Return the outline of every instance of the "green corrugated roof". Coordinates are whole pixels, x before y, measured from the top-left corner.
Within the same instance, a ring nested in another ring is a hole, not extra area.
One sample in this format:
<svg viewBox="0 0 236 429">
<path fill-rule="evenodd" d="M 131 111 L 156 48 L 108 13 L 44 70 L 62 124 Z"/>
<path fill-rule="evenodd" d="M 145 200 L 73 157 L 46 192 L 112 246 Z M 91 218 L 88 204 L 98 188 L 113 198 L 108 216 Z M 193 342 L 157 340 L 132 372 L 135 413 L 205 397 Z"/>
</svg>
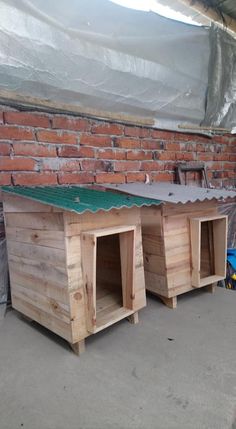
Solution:
<svg viewBox="0 0 236 429">
<path fill-rule="evenodd" d="M 16 186 L 18 187 L 3 186 L 2 189 L 5 192 L 24 197 L 29 199 L 35 201 L 78 213 L 83 213 L 87 211 L 94 213 L 100 210 L 108 211 L 114 208 L 119 209 L 125 207 L 129 208 L 135 206 L 139 207 L 144 206 L 157 205 L 161 203 L 161 202 L 154 199 L 132 196 L 109 191 L 100 191 L 89 188 L 74 186 L 65 187 L 61 186 L 31 187 L 24 187 Z"/>
</svg>

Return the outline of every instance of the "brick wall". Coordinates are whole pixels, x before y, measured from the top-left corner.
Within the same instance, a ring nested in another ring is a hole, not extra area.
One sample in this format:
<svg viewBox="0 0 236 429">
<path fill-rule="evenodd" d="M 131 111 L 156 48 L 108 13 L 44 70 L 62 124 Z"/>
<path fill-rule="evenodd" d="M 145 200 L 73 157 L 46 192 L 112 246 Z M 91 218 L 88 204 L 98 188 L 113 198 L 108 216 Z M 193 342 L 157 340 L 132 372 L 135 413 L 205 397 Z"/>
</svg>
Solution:
<svg viewBox="0 0 236 429">
<path fill-rule="evenodd" d="M 235 185 L 236 145 L 236 138 L 229 135 L 215 137 L 211 139 L 202 136 L 164 131 L 135 126 L 130 126 L 104 121 L 64 115 L 27 112 L 4 109 L 0 113 L 0 185 L 39 185 L 105 183 L 119 183 L 139 181 L 144 181 L 147 173 L 152 181 L 174 181 L 174 168 L 177 161 L 205 161 L 211 182 L 214 186 L 226 186 Z"/>
</svg>

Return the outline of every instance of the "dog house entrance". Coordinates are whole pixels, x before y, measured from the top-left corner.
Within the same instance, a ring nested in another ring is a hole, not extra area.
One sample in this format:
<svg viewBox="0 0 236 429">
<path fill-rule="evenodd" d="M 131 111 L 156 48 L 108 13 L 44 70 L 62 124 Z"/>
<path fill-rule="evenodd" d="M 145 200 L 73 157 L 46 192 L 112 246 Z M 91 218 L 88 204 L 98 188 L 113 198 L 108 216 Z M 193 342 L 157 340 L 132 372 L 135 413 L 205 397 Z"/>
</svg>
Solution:
<svg viewBox="0 0 236 429">
<path fill-rule="evenodd" d="M 82 261 L 85 290 L 87 314 L 87 327 L 90 332 L 97 332 L 114 323 L 128 316 L 133 313 L 133 303 L 135 244 L 135 226 L 123 227 L 109 228 L 82 233 Z"/>
<path fill-rule="evenodd" d="M 190 219 L 191 239 L 192 261 L 192 285 L 196 287 L 200 287 L 214 283 L 225 278 L 226 272 L 226 260 L 227 216 L 214 216 L 212 217 L 203 217 Z"/>
</svg>

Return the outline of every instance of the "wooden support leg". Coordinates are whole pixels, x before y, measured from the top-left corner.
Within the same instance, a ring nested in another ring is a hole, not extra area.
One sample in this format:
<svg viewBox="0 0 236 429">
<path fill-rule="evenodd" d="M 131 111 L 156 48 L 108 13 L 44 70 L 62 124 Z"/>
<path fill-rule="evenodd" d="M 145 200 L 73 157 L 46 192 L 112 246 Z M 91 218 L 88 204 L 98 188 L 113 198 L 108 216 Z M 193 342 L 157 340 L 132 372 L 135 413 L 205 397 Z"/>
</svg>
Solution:
<svg viewBox="0 0 236 429">
<path fill-rule="evenodd" d="M 216 291 L 217 283 L 213 283 L 213 284 L 206 286 L 206 291 L 209 293 L 214 293 Z"/>
<path fill-rule="evenodd" d="M 138 313 L 139 312 L 136 312 L 134 313 L 128 317 L 129 322 L 132 324 L 137 324 L 139 322 Z"/>
<path fill-rule="evenodd" d="M 175 297 L 168 298 L 161 295 L 158 295 L 158 296 L 167 307 L 173 309 L 177 308 L 177 299 L 176 295 Z"/>
<path fill-rule="evenodd" d="M 85 350 L 85 340 L 82 340 L 78 342 L 73 344 L 71 342 L 70 345 L 71 347 L 74 352 L 77 356 L 80 356 Z"/>
</svg>

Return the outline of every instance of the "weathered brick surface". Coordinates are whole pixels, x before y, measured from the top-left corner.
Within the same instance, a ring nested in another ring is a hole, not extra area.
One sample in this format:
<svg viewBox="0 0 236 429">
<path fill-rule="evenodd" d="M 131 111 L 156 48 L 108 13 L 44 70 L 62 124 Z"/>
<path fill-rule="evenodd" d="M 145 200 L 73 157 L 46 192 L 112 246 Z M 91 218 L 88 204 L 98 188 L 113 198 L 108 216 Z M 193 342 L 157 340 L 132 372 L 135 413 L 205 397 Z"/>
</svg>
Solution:
<svg viewBox="0 0 236 429">
<path fill-rule="evenodd" d="M 49 116 L 39 114 L 35 113 L 36 114 L 22 112 L 8 111 L 10 112 L 5 112 L 4 115 L 5 123 L 9 124 L 20 125 L 32 126 L 35 127 L 50 128 L 50 120 Z"/>
<path fill-rule="evenodd" d="M 0 185 L 44 185 L 67 184 L 143 182 L 147 179 L 155 181 L 174 181 L 176 163 L 188 161 L 195 162 L 204 161 L 207 167 L 209 178 L 213 186 L 235 186 L 236 180 L 236 138 L 231 135 L 223 135 L 210 138 L 203 136 L 160 130 L 138 126 L 127 125 L 114 122 L 76 116 L 12 110 L 3 106 L 0 110 Z"/>
</svg>

